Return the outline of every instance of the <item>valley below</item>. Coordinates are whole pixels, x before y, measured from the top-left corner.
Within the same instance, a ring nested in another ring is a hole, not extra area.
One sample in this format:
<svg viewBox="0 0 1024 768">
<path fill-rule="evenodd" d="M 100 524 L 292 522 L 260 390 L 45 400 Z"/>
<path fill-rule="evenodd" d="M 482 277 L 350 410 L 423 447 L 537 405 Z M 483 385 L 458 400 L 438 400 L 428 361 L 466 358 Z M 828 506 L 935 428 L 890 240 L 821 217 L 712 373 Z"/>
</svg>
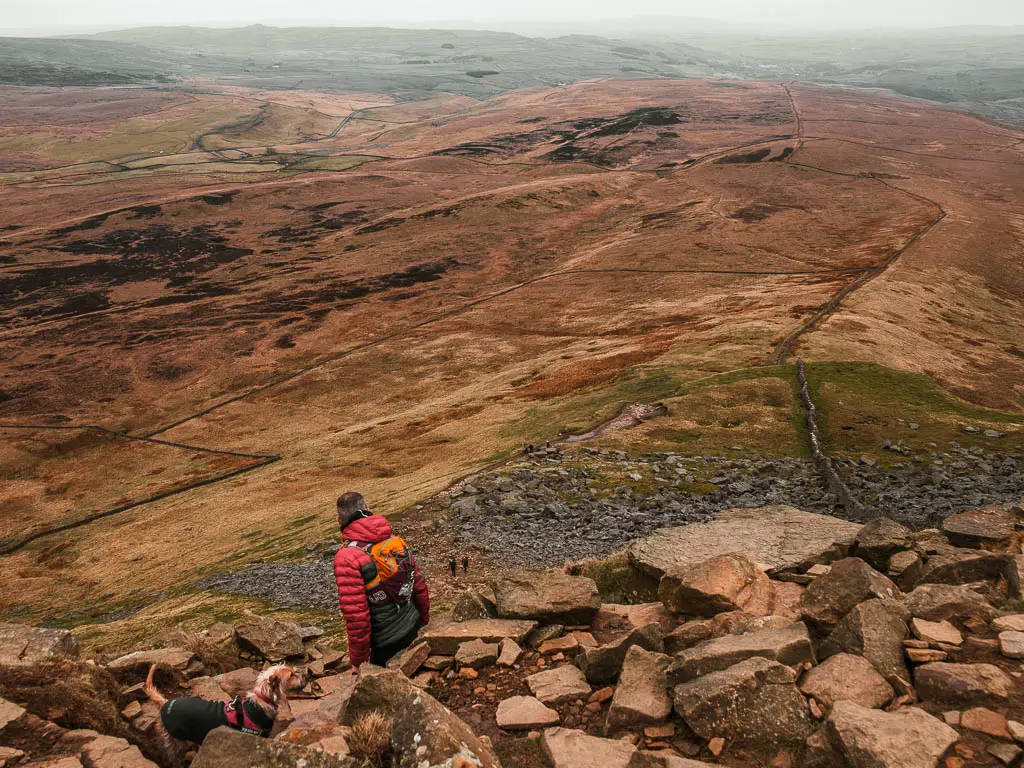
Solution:
<svg viewBox="0 0 1024 768">
<path fill-rule="evenodd" d="M 6 620 L 73 628 L 87 648 L 118 651 L 157 629 L 235 617 L 250 607 L 316 620 L 340 637 L 339 617 L 324 600 L 295 597 L 335 540 L 334 498 L 356 488 L 414 544 L 442 606 L 509 565 L 551 565 L 613 553 L 658 527 L 710 520 L 721 509 L 783 503 L 858 520 L 885 514 L 915 529 L 934 527 L 953 512 L 1024 497 L 1024 345 L 1022 341 L 1024 133 L 968 114 L 869 90 L 750 80 L 601 79 L 476 94 L 277 89 L 212 80 L 179 85 L 2 88 L 0 104 L 0 471 L 0 612 Z M 821 447 L 854 502 L 844 505 L 814 456 L 796 360 L 804 361 Z M 471 574 L 454 581 L 443 574 L 451 556 L 471 558 Z M 641 419 L 620 419 L 625 404 L 649 409 Z"/>
</svg>

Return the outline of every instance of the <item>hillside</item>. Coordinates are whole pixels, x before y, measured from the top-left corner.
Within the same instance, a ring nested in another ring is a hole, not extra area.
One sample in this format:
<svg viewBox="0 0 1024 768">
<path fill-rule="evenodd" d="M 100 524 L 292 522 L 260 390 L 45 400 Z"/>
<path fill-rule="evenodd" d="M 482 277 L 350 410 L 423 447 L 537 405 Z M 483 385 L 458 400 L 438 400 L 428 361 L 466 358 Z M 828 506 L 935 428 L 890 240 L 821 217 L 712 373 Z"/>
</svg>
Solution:
<svg viewBox="0 0 1024 768">
<path fill-rule="evenodd" d="M 333 538 L 333 499 L 356 486 L 377 506 L 433 538 L 424 558 L 435 575 L 454 551 L 488 563 L 502 544 L 459 527 L 436 495 L 461 478 L 602 422 L 628 402 L 664 407 L 634 429 L 600 429 L 584 444 L 626 453 L 603 470 L 594 494 L 631 495 L 654 513 L 643 529 L 675 516 L 692 520 L 730 503 L 757 503 L 744 489 L 779 471 L 803 473 L 808 491 L 772 480 L 777 499 L 830 511 L 837 501 L 813 462 L 795 358 L 804 359 L 821 442 L 858 504 L 839 512 L 852 517 L 888 512 L 918 527 L 953 511 L 1020 495 L 1021 415 L 1020 268 L 1021 136 L 976 117 L 864 92 L 760 82 L 596 80 L 552 89 L 527 89 L 480 101 L 450 94 L 411 103 L 386 94 L 278 91 L 212 84 L 203 94 L 171 89 L 8 89 L 0 109 L 2 185 L 3 387 L 3 531 L 6 616 L 68 625 L 113 617 L 239 610 L 246 602 L 212 595 L 200 586 L 207 577 L 261 560 L 297 559 Z M 669 508 L 659 506 L 667 475 L 627 466 L 634 460 L 663 464 L 667 455 L 712 461 L 680 470 Z M 588 516 L 578 486 L 548 498 Z M 614 549 L 637 534 L 626 527 L 601 544 Z M 758 465 L 757 459 L 792 459 L 790 468 Z"/>
</svg>

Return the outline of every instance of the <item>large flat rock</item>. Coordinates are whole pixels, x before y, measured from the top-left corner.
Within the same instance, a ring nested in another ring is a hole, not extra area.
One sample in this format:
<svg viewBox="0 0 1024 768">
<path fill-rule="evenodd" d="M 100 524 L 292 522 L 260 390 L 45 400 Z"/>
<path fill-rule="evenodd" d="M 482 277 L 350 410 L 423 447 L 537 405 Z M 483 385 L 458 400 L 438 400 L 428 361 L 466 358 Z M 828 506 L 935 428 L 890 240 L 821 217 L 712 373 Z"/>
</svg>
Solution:
<svg viewBox="0 0 1024 768">
<path fill-rule="evenodd" d="M 506 638 L 510 638 L 517 643 L 522 643 L 527 635 L 536 625 L 536 621 L 520 619 L 478 619 L 468 621 L 437 625 L 431 624 L 421 634 L 421 639 L 427 642 L 433 655 L 454 655 L 462 643 L 477 639 L 487 643 L 497 643 Z"/>
<path fill-rule="evenodd" d="M 679 653 L 668 670 L 669 684 L 674 686 L 692 680 L 708 673 L 723 670 L 751 658 L 760 657 L 789 666 L 796 666 L 802 663 L 814 664 L 815 658 L 807 627 L 800 622 L 786 628 L 761 630 L 739 635 L 729 635 L 707 641 Z"/>
<path fill-rule="evenodd" d="M 548 728 L 541 736 L 541 748 L 553 768 L 628 768 L 637 753 L 636 747 L 632 743 L 590 736 L 582 731 L 563 728 Z"/>
<path fill-rule="evenodd" d="M 830 516 L 806 512 L 782 504 L 753 509 L 726 509 L 712 522 L 659 530 L 649 537 L 633 544 L 629 550 L 629 559 L 634 566 L 657 581 L 665 572 L 677 572 L 718 556 L 731 553 L 743 554 L 768 573 L 776 571 L 810 565 L 837 543 L 844 550 L 851 546 L 861 526 Z"/>
<path fill-rule="evenodd" d="M 501 618 L 534 619 L 547 623 L 557 623 L 573 625 L 590 624 L 602 604 L 595 581 L 585 577 L 568 575 L 560 571 L 521 571 L 514 572 L 492 582 L 498 613 Z"/>
<path fill-rule="evenodd" d="M 11 666 L 24 666 L 66 657 L 78 657 L 78 646 L 69 630 L 39 628 L 18 624 L 0 623 L 0 665 Z"/>
</svg>

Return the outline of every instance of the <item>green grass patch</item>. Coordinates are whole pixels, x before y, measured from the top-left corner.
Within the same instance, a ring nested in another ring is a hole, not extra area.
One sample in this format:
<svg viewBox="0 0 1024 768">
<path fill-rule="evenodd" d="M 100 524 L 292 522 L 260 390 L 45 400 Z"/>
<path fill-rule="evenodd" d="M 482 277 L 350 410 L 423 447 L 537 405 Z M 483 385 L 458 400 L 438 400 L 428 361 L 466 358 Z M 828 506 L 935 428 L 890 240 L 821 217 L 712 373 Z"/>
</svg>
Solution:
<svg viewBox="0 0 1024 768">
<path fill-rule="evenodd" d="M 948 450 L 950 440 L 966 448 L 978 447 L 1003 453 L 1019 453 L 1024 451 L 1024 414 L 1000 411 L 977 406 L 960 399 L 942 388 L 926 375 L 902 371 L 871 363 L 814 363 L 807 366 L 810 389 L 819 411 L 819 427 L 826 450 L 833 453 L 875 455 L 892 462 L 901 458 L 881 448 L 883 440 L 903 441 L 913 449 L 926 450 L 935 445 L 935 450 Z M 1002 439 L 989 438 L 980 433 L 965 433 L 964 426 L 995 429 L 1006 434 Z M 918 424 L 918 429 L 910 429 L 910 423 Z"/>
</svg>

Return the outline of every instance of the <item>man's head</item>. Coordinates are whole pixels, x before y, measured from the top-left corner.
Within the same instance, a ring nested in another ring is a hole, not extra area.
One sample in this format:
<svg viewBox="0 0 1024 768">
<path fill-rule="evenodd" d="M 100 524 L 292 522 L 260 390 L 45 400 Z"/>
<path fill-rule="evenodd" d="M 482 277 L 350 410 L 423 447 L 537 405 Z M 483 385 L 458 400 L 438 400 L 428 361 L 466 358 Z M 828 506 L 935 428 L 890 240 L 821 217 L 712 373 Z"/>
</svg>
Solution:
<svg viewBox="0 0 1024 768">
<path fill-rule="evenodd" d="M 370 514 L 363 496 L 357 492 L 349 491 L 340 496 L 337 501 L 337 516 L 340 527 L 343 529 L 348 525 L 355 520 Z"/>
</svg>

